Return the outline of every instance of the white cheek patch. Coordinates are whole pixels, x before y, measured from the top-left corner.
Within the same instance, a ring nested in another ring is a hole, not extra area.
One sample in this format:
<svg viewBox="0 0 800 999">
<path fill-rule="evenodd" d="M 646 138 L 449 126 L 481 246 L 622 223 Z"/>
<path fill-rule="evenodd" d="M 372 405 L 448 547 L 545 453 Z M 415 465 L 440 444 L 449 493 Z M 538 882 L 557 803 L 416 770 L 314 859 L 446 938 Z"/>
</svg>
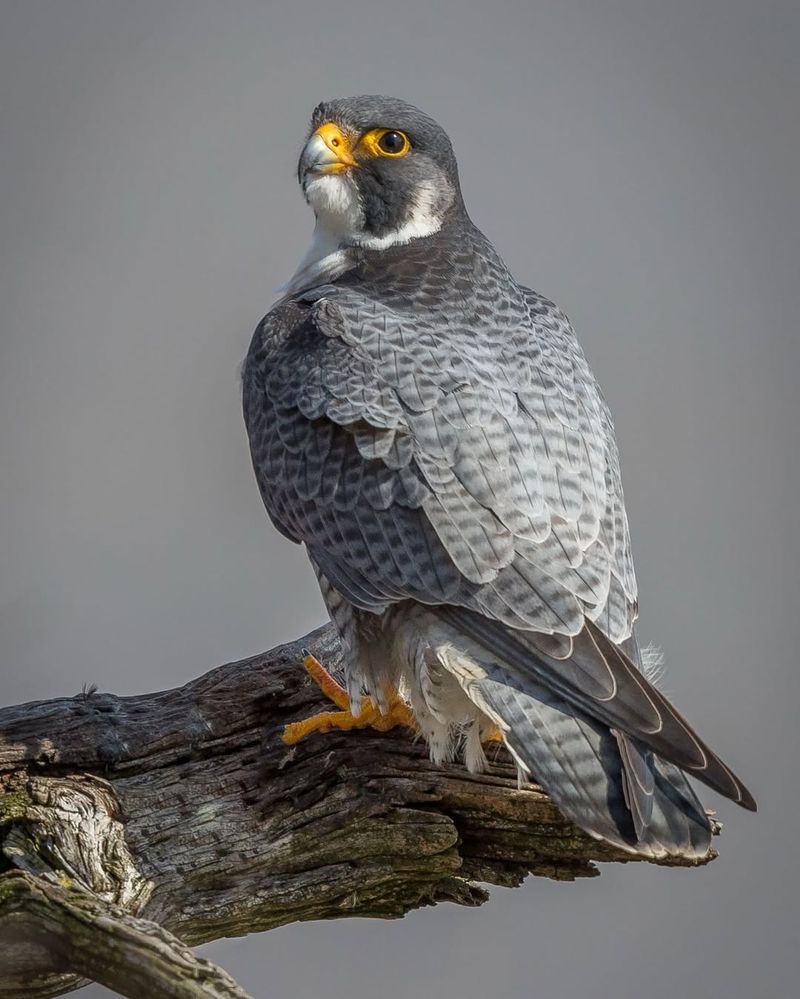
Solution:
<svg viewBox="0 0 800 999">
<path fill-rule="evenodd" d="M 371 249 L 384 249 L 392 246 L 405 244 L 414 239 L 432 235 L 441 228 L 443 214 L 452 202 L 452 194 L 448 191 L 449 197 L 443 198 L 443 191 L 428 181 L 423 181 L 417 186 L 408 218 L 399 228 L 379 237 L 365 237 L 358 240 L 359 245 Z"/>
</svg>

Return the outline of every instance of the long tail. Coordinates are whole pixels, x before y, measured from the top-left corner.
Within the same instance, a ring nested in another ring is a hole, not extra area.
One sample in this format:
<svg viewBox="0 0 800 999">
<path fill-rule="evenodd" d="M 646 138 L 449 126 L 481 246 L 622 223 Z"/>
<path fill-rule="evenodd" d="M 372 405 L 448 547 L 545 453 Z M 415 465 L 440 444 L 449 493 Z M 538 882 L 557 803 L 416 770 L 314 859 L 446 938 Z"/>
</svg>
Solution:
<svg viewBox="0 0 800 999">
<path fill-rule="evenodd" d="M 701 857 L 709 851 L 711 828 L 707 815 L 682 773 L 673 767 L 663 773 L 651 752 L 581 714 L 560 698 L 529 682 L 524 691 L 504 669 L 496 667 L 468 693 L 502 728 L 507 746 L 519 764 L 548 792 L 563 813 L 590 834 L 629 851 L 655 857 L 674 855 Z"/>
<path fill-rule="evenodd" d="M 651 857 L 679 856 L 702 857 L 708 852 L 712 833 L 710 820 L 681 770 L 686 770 L 745 807 L 755 809 L 753 797 L 723 762 L 706 746 L 660 692 L 651 685 L 625 654 L 590 625 L 575 639 L 569 659 L 552 659 L 533 633 L 521 633 L 462 608 L 441 607 L 436 612 L 473 650 L 479 649 L 480 671 L 459 668 L 459 640 L 453 639 L 452 652 L 442 658 L 442 664 L 456 676 L 469 698 L 501 728 L 506 744 L 520 766 L 547 790 L 561 811 L 589 833 L 626 850 Z"/>
</svg>

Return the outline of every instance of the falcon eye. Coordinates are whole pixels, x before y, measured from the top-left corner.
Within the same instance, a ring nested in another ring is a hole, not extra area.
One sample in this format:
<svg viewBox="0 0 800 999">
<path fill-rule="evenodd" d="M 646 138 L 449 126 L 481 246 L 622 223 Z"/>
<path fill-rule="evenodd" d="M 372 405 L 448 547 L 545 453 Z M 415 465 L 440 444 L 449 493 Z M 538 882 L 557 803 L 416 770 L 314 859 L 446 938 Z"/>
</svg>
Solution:
<svg viewBox="0 0 800 999">
<path fill-rule="evenodd" d="M 382 152 L 391 155 L 397 155 L 403 152 L 408 141 L 404 135 L 396 131 L 388 131 L 378 140 L 378 145 Z"/>
<path fill-rule="evenodd" d="M 372 157 L 382 157 L 399 158 L 404 156 L 411 150 L 411 144 L 407 135 L 400 130 L 378 128 L 370 130 L 362 138 L 363 146 Z"/>
</svg>

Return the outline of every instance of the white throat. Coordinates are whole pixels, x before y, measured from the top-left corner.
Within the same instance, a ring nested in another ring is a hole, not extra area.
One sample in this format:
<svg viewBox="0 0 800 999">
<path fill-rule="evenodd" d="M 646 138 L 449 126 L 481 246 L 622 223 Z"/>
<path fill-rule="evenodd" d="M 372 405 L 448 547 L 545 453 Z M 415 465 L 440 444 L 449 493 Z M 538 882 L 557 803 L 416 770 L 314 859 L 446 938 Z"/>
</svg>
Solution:
<svg viewBox="0 0 800 999">
<path fill-rule="evenodd" d="M 303 186 L 306 199 L 315 212 L 316 223 L 311 243 L 290 280 L 280 290 L 283 295 L 300 293 L 312 287 L 334 280 L 350 267 L 350 259 L 347 250 L 356 247 L 378 250 L 408 243 L 414 239 L 432 235 L 441 228 L 443 211 L 441 195 L 430 182 L 422 182 L 417 188 L 410 213 L 406 221 L 397 229 L 378 237 L 364 233 L 364 215 L 355 184 L 348 175 L 341 173 L 314 176 Z"/>
</svg>

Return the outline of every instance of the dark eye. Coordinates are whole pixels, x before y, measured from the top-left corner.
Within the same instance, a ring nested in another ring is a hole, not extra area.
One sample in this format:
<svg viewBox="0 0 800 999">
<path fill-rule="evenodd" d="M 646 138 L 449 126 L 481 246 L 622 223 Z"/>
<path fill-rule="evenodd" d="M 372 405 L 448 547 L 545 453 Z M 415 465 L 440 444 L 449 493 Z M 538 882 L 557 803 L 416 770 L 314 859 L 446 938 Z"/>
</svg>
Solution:
<svg viewBox="0 0 800 999">
<path fill-rule="evenodd" d="M 409 143 L 407 137 L 402 133 L 395 131 L 387 131 L 381 137 L 377 143 L 381 151 L 390 155 L 397 155 L 403 153 L 406 149 Z"/>
</svg>

